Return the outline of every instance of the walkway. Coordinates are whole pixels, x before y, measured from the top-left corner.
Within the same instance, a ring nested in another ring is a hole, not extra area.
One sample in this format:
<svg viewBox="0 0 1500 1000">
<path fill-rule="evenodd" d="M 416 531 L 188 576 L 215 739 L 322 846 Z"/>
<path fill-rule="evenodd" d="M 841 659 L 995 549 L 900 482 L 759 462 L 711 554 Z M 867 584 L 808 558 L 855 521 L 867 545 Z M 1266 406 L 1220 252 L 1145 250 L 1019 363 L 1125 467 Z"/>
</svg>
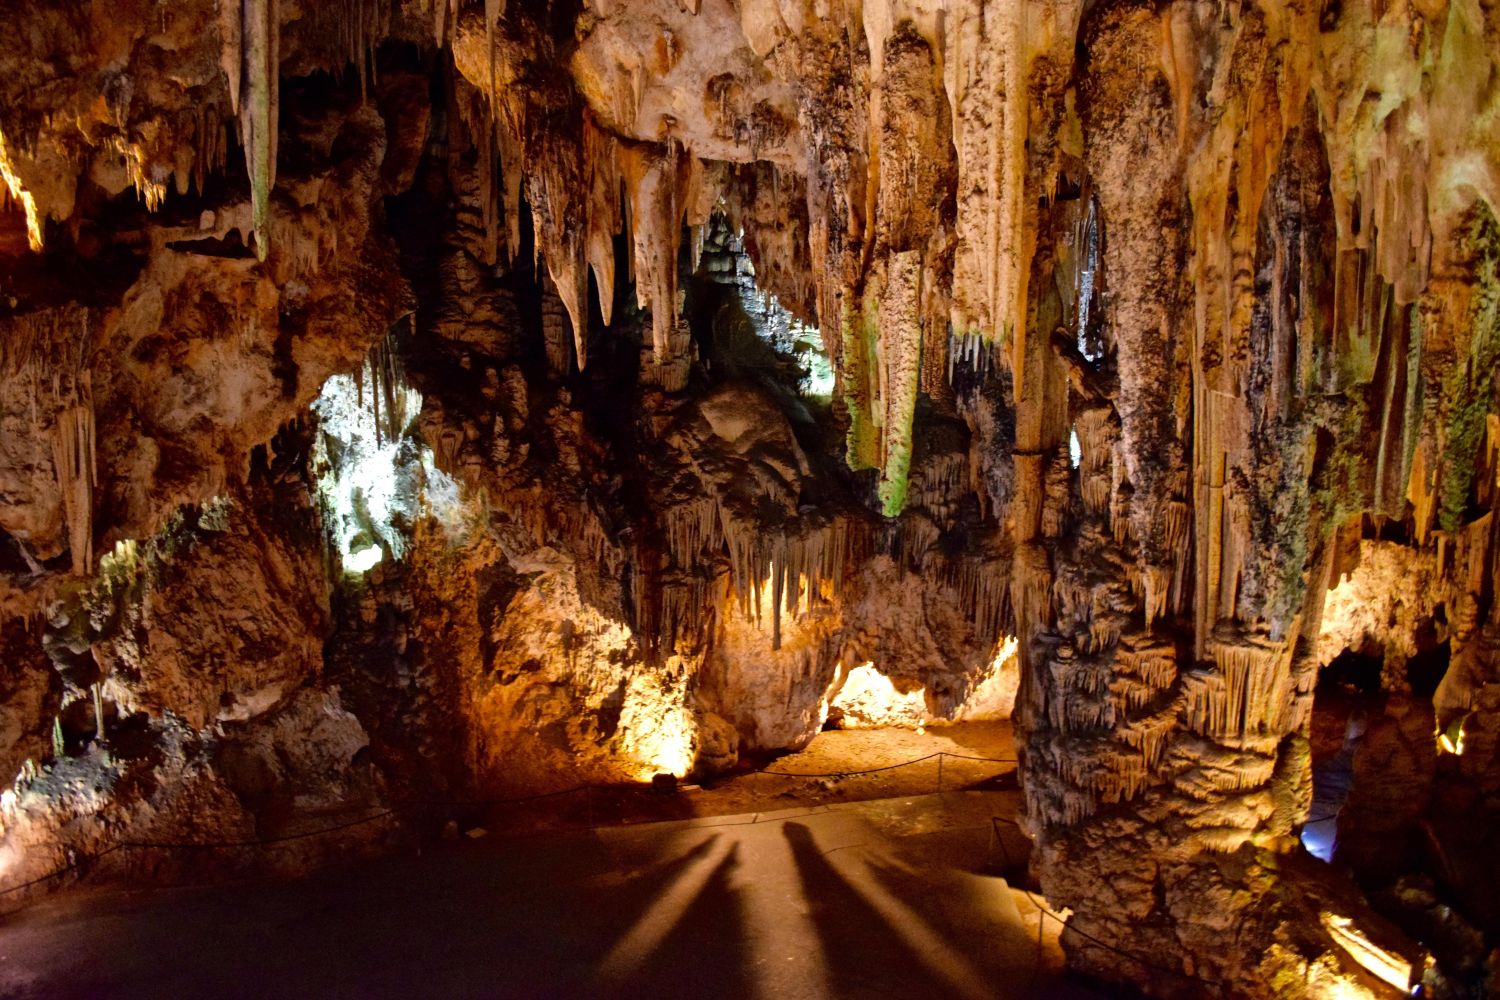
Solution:
<svg viewBox="0 0 1500 1000">
<path fill-rule="evenodd" d="M 1006 793 L 972 791 L 801 808 L 505 840 L 491 837 L 410 856 L 328 870 L 297 881 L 169 891 L 76 893 L 47 900 L 0 923 L 0 996 L 23 998 L 560 998 L 901 998 L 1090 997 L 1090 993 L 1056 975 L 1056 923 L 1046 920 L 1042 965 L 1039 970 L 1035 909 L 993 872 L 990 816 L 1008 804 Z"/>
</svg>

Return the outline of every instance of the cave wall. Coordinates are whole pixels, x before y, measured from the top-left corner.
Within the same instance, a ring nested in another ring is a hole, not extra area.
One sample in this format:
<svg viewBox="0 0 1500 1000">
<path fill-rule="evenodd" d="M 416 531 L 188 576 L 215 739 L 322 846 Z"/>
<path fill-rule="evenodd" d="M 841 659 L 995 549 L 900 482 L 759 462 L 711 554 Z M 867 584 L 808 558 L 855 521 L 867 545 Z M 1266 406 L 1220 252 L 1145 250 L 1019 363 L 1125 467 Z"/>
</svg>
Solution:
<svg viewBox="0 0 1500 1000">
<path fill-rule="evenodd" d="M 806 4 L 776 0 L 554 4 L 268 0 L 112 5 L 13 5 L 0 57 L 0 694 L 0 767 L 58 754 L 53 770 L 18 784 L 5 838 L 45 861 L 94 816 L 198 785 L 234 830 L 283 825 L 296 794 L 349 808 L 431 794 L 500 794 L 731 767 L 739 754 L 801 746 L 830 718 L 917 723 L 1015 711 L 1035 869 L 1049 901 L 1072 912 L 1064 943 L 1076 968 L 1164 995 L 1191 995 L 1205 980 L 1239 996 L 1382 991 L 1329 927 L 1358 909 L 1294 862 L 1311 795 L 1308 730 L 1319 670 L 1346 648 L 1380 649 L 1392 689 L 1419 643 L 1447 642 L 1452 664 L 1435 694 L 1433 756 L 1430 801 L 1479 823 L 1499 809 L 1500 611 L 1494 584 L 1500 553 L 1500 223 L 1500 15 L 1480 2 L 1312 5 L 961 0 Z M 159 784 L 48 812 L 59 770 L 145 768 L 98 746 L 93 699 L 172 749 Z M 828 404 L 799 391 L 799 352 L 734 344 L 773 316 L 814 327 L 835 380 Z M 296 793 L 318 769 L 244 750 L 311 732 L 338 764 L 326 788 Z M 776 308 L 708 313 L 722 274 L 776 299 Z M 335 499 L 331 479 L 374 455 L 394 484 Z M 854 696 L 867 663 L 898 696 L 881 714 Z M 367 412 L 361 443 L 332 429 Z M 322 403 L 333 376 L 350 378 L 336 407 Z"/>
</svg>

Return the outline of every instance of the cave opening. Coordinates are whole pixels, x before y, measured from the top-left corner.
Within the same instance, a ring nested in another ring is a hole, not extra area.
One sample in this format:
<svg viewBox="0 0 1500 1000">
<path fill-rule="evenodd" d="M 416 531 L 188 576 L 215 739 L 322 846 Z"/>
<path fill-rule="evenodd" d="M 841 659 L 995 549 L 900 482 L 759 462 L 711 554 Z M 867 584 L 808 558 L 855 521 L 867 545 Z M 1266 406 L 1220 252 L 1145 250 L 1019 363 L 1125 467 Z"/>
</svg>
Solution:
<svg viewBox="0 0 1500 1000">
<path fill-rule="evenodd" d="M 1324 862 L 1333 862 L 1337 846 L 1339 816 L 1354 787 L 1356 756 L 1372 719 L 1382 716 L 1385 700 L 1381 690 L 1383 657 L 1346 649 L 1321 670 L 1314 699 L 1311 732 L 1312 780 L 1312 805 L 1301 832 L 1301 841 L 1310 853 Z"/>
<path fill-rule="evenodd" d="M 791 389 L 800 408 L 826 409 L 835 387 L 833 371 L 816 328 L 795 318 L 772 293 L 757 286 L 753 260 L 744 243 L 744 232 L 734 232 L 726 215 L 716 212 L 710 219 L 697 252 L 698 262 L 688 284 L 685 308 L 710 377 L 717 379 L 753 378 L 784 393 Z"/>
<path fill-rule="evenodd" d="M 1445 640 L 1420 650 L 1408 660 L 1406 670 L 1406 679 L 1414 697 L 1421 699 L 1431 699 L 1446 675 L 1451 661 L 1451 640 Z"/>
</svg>

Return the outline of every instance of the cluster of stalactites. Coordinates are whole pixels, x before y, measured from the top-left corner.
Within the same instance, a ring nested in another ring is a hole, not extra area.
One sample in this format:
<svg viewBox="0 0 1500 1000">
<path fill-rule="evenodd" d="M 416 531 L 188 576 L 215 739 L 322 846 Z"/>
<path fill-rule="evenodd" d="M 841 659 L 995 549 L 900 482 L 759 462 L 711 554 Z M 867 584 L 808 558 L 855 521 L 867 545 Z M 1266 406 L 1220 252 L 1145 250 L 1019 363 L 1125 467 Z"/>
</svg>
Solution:
<svg viewBox="0 0 1500 1000">
<path fill-rule="evenodd" d="M 299 36 L 314 32 L 319 37 L 327 39 L 332 49 L 331 58 L 354 67 L 362 99 L 367 98 L 376 78 L 376 52 L 380 43 L 390 32 L 392 17 L 391 5 L 380 0 L 334 0 L 304 12 L 303 21 L 296 26 Z"/>
<path fill-rule="evenodd" d="M 574 357 L 580 369 L 586 367 L 590 273 L 604 326 L 612 323 L 616 280 L 615 237 L 626 234 L 628 280 L 642 309 L 650 311 L 652 363 L 645 377 L 671 392 L 685 386 L 690 342 L 683 317 L 679 275 L 685 228 L 693 265 L 711 215 L 722 208 L 740 228 L 764 237 L 751 242 L 771 253 L 805 260 L 805 250 L 792 242 L 804 236 L 780 208 L 783 187 L 789 202 L 802 188 L 793 180 L 782 180 L 779 169 L 769 164 L 742 165 L 703 159 L 670 134 L 660 143 L 630 142 L 600 127 L 591 111 L 579 109 L 577 134 L 531 128 L 532 108 L 522 87 L 496 87 L 493 98 L 460 105 L 478 148 L 487 245 L 491 261 L 513 256 L 520 244 L 521 197 L 524 189 L 533 224 L 533 248 L 572 327 Z M 809 300 L 805 274 L 773 256 L 765 270 L 784 277 L 792 305 Z M 549 336 L 549 357 L 557 370 L 564 368 L 560 348 Z"/>
<path fill-rule="evenodd" d="M 463 0 L 421 0 L 422 9 L 429 11 L 432 17 L 434 44 L 441 49 L 449 43 L 460 8 Z M 505 12 L 506 6 L 505 0 L 485 0 L 485 14 L 488 32 L 492 41 L 494 27 Z"/>
<path fill-rule="evenodd" d="M 358 405 L 363 408 L 368 405 L 372 414 L 377 447 L 399 441 L 416 414 L 411 408 L 417 402 L 406 381 L 393 332 L 389 332 L 372 347 L 365 361 L 354 372 Z"/>
<path fill-rule="evenodd" d="M 115 132 L 103 144 L 121 159 L 128 182 L 151 212 L 161 208 L 171 184 L 182 195 L 193 185 L 203 192 L 208 175 L 224 170 L 227 155 L 226 120 L 236 118 L 251 189 L 250 216 L 258 257 L 264 261 L 270 245 L 271 196 L 277 171 L 282 12 L 280 0 L 217 0 L 218 57 L 228 101 L 210 91 L 162 127 L 152 129 L 154 143 L 142 144 L 128 117 L 128 105 L 113 110 Z M 374 51 L 390 30 L 390 6 L 375 0 L 338 0 L 304 12 L 303 31 L 331 39 L 336 63 L 341 57 L 356 68 L 362 95 L 367 93 L 375 69 Z M 7 138 L 0 134 L 0 180 L 25 211 L 31 248 L 40 251 L 43 240 L 43 215 L 59 207 L 39 205 L 14 168 Z"/>
<path fill-rule="evenodd" d="M 953 330 L 994 340 L 1009 339 L 1016 399 L 1025 393 L 1024 368 L 1028 282 L 1036 233 L 1027 216 L 1027 151 L 1031 65 L 1054 31 L 1068 32 L 1078 13 L 1061 4 L 1056 14 L 1063 23 L 1036 27 L 1029 23 L 1034 13 L 1028 4 L 966 0 L 953 6 L 941 38 L 945 89 L 950 106 L 957 173 L 951 320 Z"/>
<path fill-rule="evenodd" d="M 882 532 L 865 518 L 838 515 L 824 522 L 801 521 L 773 533 L 725 516 L 715 499 L 702 498 L 668 507 L 663 519 L 663 539 L 675 582 L 658 588 L 660 609 L 653 618 L 652 597 L 645 588 L 636 588 L 636 621 L 655 624 L 660 648 L 667 650 L 678 637 L 699 637 L 706 613 L 726 601 L 759 627 L 769 624 L 773 650 L 782 648 L 783 615 L 799 617 L 819 604 L 838 600 L 844 592 L 847 568 L 866 562 L 877 550 L 887 553 L 905 572 L 932 576 L 935 584 L 953 590 L 958 607 L 981 641 L 992 641 L 1014 629 L 1015 619 L 1010 606 L 1009 565 L 1006 560 L 985 556 L 944 557 L 933 544 L 936 530 L 926 518 L 905 521 Z"/>
<path fill-rule="evenodd" d="M 1241 607 L 1239 584 L 1256 555 L 1248 551 L 1252 496 L 1235 486 L 1255 469 L 1255 430 L 1294 417 L 1297 402 L 1318 395 L 1352 394 L 1369 399 L 1374 434 L 1346 434 L 1337 446 L 1363 455 L 1358 470 L 1334 485 L 1346 506 L 1399 516 L 1410 499 L 1419 537 L 1425 537 L 1439 501 L 1434 456 L 1417 446 L 1423 417 L 1420 365 L 1424 336 L 1415 307 L 1461 242 L 1456 232 L 1476 202 L 1496 203 L 1496 97 L 1471 83 L 1496 71 L 1495 28 L 1476 7 L 1454 3 L 1425 18 L 1406 7 L 1346 3 L 1333 30 L 1360 44 L 1327 42 L 1329 27 L 1312 8 L 1242 11 L 1217 27 L 1223 39 L 1212 65 L 1206 64 L 1199 13 L 1182 6 L 1168 14 L 1169 57 L 1163 63 L 1174 98 L 1182 141 L 1193 151 L 1185 176 L 1193 211 L 1194 366 L 1192 420 L 1197 654 L 1205 659 L 1219 624 L 1266 614 L 1265 606 Z M 1257 268 L 1266 242 L 1271 245 L 1270 345 L 1256 341 Z M 1325 196 L 1335 243 L 1329 253 L 1310 241 Z M 1296 602 L 1270 591 L 1253 595 L 1262 606 L 1280 601 L 1276 626 L 1286 628 Z M 1193 124 L 1206 72 L 1215 114 L 1206 126 Z M 1272 377 L 1261 393 L 1252 392 L 1255 367 L 1269 356 Z M 1434 315 L 1434 322 L 1461 325 L 1466 317 Z M 1331 287 L 1331 311 L 1320 312 L 1326 285 Z"/>
<path fill-rule="evenodd" d="M 281 47 L 281 0 L 219 0 L 220 64 L 228 84 L 231 112 L 237 114 L 251 190 L 251 219 L 258 259 L 265 260 L 270 244 L 271 193 L 275 186 L 277 169 Z M 311 14 L 319 20 L 331 19 L 332 25 L 318 25 L 333 37 L 336 52 L 355 66 L 362 98 L 367 94 L 375 72 L 375 50 L 390 28 L 390 7 L 375 0 L 340 0 Z M 439 8 L 446 7 L 446 0 L 433 0 Z"/>
<path fill-rule="evenodd" d="M 664 516 L 664 539 L 672 564 L 690 579 L 714 580 L 727 556 L 726 597 L 738 605 L 741 614 L 761 625 L 765 615 L 770 617 L 773 649 L 781 646 L 783 613 L 794 616 L 809 610 L 815 603 L 835 597 L 842 591 L 846 569 L 869 543 L 861 521 L 838 515 L 822 523 L 799 522 L 774 533 L 726 515 L 714 499 L 705 498 L 671 507 Z M 710 604 L 689 605 L 676 619 L 697 621 L 696 616 Z"/>
<path fill-rule="evenodd" d="M 781 189 L 803 192 L 808 220 L 806 228 L 778 226 L 755 241 L 771 271 L 789 236 L 810 259 L 812 290 L 801 275 L 775 289 L 785 302 L 814 304 L 852 418 L 850 464 L 879 469 L 881 506 L 892 516 L 905 506 L 916 397 L 922 388 L 938 390 L 949 363 L 950 328 L 976 344 L 1009 333 L 1017 357 L 1024 351 L 1026 278 L 1030 265 L 1025 189 L 1027 121 L 1026 80 L 1036 55 L 1060 38 L 1058 25 L 1035 31 L 1018 7 L 976 1 L 960 5 L 945 23 L 889 4 L 829 11 L 828 18 L 862 25 L 870 56 L 867 83 L 856 90 L 873 94 L 858 132 L 835 141 L 864 148 L 851 163 L 861 176 L 823 177 L 823 162 L 808 162 L 806 183 L 775 183 L 781 169 L 770 165 L 772 201 Z M 612 238 L 628 226 L 631 274 L 641 305 L 652 311 L 653 380 L 670 388 L 681 384 L 677 272 L 682 227 L 700 227 L 719 200 L 733 201 L 735 164 L 701 160 L 667 128 L 659 142 L 628 140 L 598 127 L 589 109 L 578 108 L 576 134 L 566 136 L 551 113 L 548 130 L 534 128 L 537 95 L 511 81 L 515 66 L 500 66 L 495 21 L 487 11 L 482 62 L 470 46 L 454 51 L 464 75 L 485 97 L 471 124 L 492 198 L 485 214 L 497 255 L 502 215 L 508 221 L 510 253 L 519 243 L 519 203 L 523 182 L 532 209 L 536 246 L 573 325 L 577 362 L 586 365 L 587 273 L 593 271 L 606 324 L 614 296 Z M 944 191 L 964 190 L 956 233 L 940 216 Z M 634 120 L 626 109 L 608 109 L 616 120 Z"/>
<path fill-rule="evenodd" d="M 60 308 L 38 310 L 13 317 L 0 334 L 0 376 L 28 388 L 31 439 L 48 440 L 67 533 L 73 573 L 84 576 L 93 572 L 93 540 L 94 495 L 98 485 L 93 381 L 90 360 L 92 323 L 88 311 L 74 303 Z"/>
</svg>

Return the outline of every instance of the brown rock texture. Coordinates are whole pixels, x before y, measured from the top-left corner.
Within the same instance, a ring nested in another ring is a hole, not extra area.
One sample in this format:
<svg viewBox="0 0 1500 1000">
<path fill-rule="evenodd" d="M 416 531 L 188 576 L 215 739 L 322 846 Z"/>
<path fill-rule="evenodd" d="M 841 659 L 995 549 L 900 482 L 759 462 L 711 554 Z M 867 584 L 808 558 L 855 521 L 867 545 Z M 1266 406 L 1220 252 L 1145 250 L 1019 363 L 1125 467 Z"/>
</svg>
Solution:
<svg viewBox="0 0 1500 1000">
<path fill-rule="evenodd" d="M 1494 935 L 1499 917 L 1463 892 L 1480 850 L 1462 835 L 1500 813 L 1500 14 L 1486 2 L 1231 3 L 1039 0 L 591 0 L 546 4 L 428 0 L 186 0 L 177 4 L 0 3 L 0 767 L 21 773 L 0 810 L 9 882 L 118 841 L 257 840 L 392 813 L 269 860 L 252 848 L 234 856 L 242 870 L 292 870 L 401 826 L 418 833 L 485 799 L 721 772 L 806 741 L 824 725 L 925 725 L 1014 714 L 1036 878 L 1052 905 L 1071 911 L 1063 942 L 1075 969 L 1160 996 L 1385 996 L 1424 974 L 1421 951 L 1371 913 L 1356 889 L 1303 857 L 1297 835 L 1312 802 L 1310 735 L 1320 673 L 1348 653 L 1379 658 L 1384 696 L 1353 753 L 1340 862 L 1377 889 L 1422 865 Z M 169 854 L 108 853 L 123 878 L 185 878 Z M 1479 974 L 1442 958 L 1433 989 Z M 1360 935 L 1388 954 L 1383 979 Z"/>
</svg>

